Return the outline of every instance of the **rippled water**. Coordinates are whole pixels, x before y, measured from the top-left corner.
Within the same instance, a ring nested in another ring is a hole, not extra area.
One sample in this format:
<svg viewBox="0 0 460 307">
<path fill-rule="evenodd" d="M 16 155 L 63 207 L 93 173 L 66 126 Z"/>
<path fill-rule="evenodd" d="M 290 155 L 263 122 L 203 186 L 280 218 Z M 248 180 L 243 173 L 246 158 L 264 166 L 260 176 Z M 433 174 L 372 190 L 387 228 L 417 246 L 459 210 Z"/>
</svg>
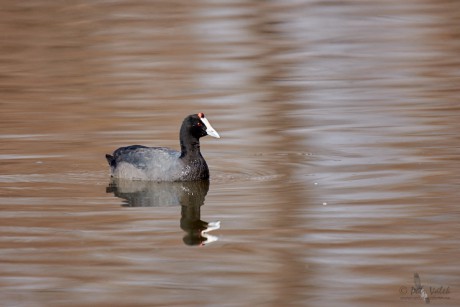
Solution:
<svg viewBox="0 0 460 307">
<path fill-rule="evenodd" d="M 423 305 L 422 286 L 432 305 L 456 306 L 460 304 L 459 226 L 460 140 L 460 7 L 456 1 L 198 1 L 95 1 L 60 2 L 44 1 L 5 1 L 0 12 L 0 128 L 0 299 L 2 306 L 404 306 Z M 204 111 L 223 139 L 203 138 L 202 151 L 212 172 L 210 184 L 154 184 L 111 181 L 104 155 L 123 145 L 138 144 L 178 148 L 178 128 L 185 115 Z"/>
</svg>

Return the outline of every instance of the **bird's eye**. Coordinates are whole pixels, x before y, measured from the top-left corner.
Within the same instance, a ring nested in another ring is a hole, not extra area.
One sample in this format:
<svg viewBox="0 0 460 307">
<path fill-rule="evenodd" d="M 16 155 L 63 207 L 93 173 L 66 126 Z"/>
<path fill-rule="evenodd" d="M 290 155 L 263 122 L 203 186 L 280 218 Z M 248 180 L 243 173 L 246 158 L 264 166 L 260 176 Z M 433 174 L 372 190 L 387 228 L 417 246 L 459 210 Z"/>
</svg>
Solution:
<svg viewBox="0 0 460 307">
<path fill-rule="evenodd" d="M 201 127 L 203 124 L 200 122 L 198 122 L 197 125 L 199 127 Z"/>
</svg>

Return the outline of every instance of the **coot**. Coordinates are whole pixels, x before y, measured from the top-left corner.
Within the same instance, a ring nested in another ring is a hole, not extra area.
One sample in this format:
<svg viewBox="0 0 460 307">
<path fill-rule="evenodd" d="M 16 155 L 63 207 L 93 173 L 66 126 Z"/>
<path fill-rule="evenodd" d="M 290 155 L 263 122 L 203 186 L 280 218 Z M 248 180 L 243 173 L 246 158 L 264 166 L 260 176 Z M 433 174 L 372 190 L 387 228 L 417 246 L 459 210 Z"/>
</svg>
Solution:
<svg viewBox="0 0 460 307">
<path fill-rule="evenodd" d="M 134 180 L 162 181 L 183 181 L 204 180 L 209 179 L 209 170 L 206 162 L 200 152 L 200 144 L 199 139 L 204 136 L 209 135 L 217 138 L 221 138 L 215 129 L 212 127 L 203 113 L 188 115 L 184 120 L 180 129 L 180 142 L 181 150 L 180 152 L 164 147 L 148 147 L 140 145 L 133 145 L 120 148 L 114 151 L 113 155 L 106 154 L 106 158 L 111 169 L 111 173 L 112 177 Z"/>
</svg>

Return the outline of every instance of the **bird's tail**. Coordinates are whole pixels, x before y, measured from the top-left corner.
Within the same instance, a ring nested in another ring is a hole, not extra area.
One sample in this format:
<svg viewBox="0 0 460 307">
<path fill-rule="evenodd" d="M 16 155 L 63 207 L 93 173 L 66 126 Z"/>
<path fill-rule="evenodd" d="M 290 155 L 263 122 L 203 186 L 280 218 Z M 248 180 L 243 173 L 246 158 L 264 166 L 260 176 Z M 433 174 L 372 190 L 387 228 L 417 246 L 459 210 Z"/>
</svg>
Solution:
<svg viewBox="0 0 460 307">
<path fill-rule="evenodd" d="M 108 163 L 111 168 L 112 172 L 114 170 L 116 166 L 116 162 L 114 157 L 112 155 L 108 154 L 105 155 L 105 156 Z"/>
</svg>

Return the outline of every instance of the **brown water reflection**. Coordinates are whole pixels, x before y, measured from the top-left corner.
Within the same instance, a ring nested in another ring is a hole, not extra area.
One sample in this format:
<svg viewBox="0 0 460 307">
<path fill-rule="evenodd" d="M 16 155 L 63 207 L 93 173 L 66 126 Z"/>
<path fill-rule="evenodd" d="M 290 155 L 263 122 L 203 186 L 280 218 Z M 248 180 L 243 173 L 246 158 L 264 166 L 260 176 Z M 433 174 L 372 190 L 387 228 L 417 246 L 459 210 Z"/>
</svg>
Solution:
<svg viewBox="0 0 460 307">
<path fill-rule="evenodd" d="M 1 108 L 0 197 L 0 299 L 5 306 L 150 306 L 154 305 L 403 306 L 424 303 L 418 294 L 411 294 L 416 272 L 434 305 L 459 306 L 459 163 L 460 8 L 456 1 L 335 1 L 262 2 L 110 1 L 69 3 L 46 1 L 4 1 L 0 13 L 0 104 Z M 110 185 L 104 154 L 122 145 L 139 144 L 178 147 L 178 128 L 185 114 L 205 111 L 222 137 L 221 141 L 205 138 L 201 146 L 213 176 L 208 190 L 194 201 L 184 189 Z M 201 233 L 204 221 L 221 221 L 221 227 L 211 233 L 219 240 L 200 248 L 187 246 Z M 123 199 L 135 199 L 144 190 L 157 206 L 123 206 Z M 449 293 L 430 293 L 440 287 L 449 287 Z"/>
</svg>

